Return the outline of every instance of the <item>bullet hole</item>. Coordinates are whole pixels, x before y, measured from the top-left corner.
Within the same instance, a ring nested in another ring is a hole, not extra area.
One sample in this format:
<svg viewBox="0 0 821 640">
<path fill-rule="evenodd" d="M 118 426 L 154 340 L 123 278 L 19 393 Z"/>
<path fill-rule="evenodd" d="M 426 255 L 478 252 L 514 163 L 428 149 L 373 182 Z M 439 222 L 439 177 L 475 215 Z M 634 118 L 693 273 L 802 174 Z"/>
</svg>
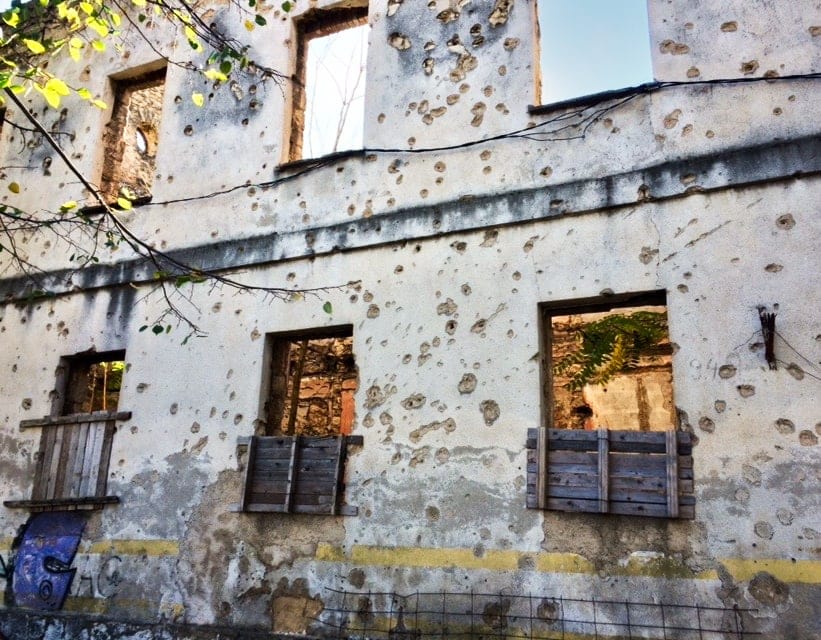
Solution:
<svg viewBox="0 0 821 640">
<path fill-rule="evenodd" d="M 773 527 L 769 523 L 762 521 L 758 521 L 754 526 L 755 534 L 759 537 L 763 539 L 772 539 L 774 532 Z"/>
<path fill-rule="evenodd" d="M 445 163 L 441 161 L 437 161 L 434 166 L 434 170 L 441 173 L 445 171 L 446 169 L 446 165 Z"/>
<path fill-rule="evenodd" d="M 812 37 L 816 37 L 821 36 L 821 26 L 812 26 L 808 28 L 808 31 L 811 36 Z"/>
<path fill-rule="evenodd" d="M 363 421 L 363 426 L 366 428 L 371 428 L 375 423 L 373 417 L 370 413 L 369 413 L 364 416 L 362 423 Z"/>
<path fill-rule="evenodd" d="M 454 314 L 457 310 L 458 306 L 451 298 L 447 298 L 446 301 L 437 305 L 437 315 L 443 315 L 450 316 Z"/>
<path fill-rule="evenodd" d="M 483 120 L 483 117 L 486 110 L 486 105 L 482 102 L 476 102 L 471 109 L 471 113 L 474 117 L 471 121 L 471 126 L 476 127 L 480 126 Z"/>
<path fill-rule="evenodd" d="M 488 21 L 492 28 L 504 25 L 508 20 L 510 12 L 513 6 L 513 0 L 496 0 L 492 11 L 488 18 Z"/>
<path fill-rule="evenodd" d="M 505 50 L 510 51 L 514 50 L 519 46 L 520 42 L 520 38 L 506 38 L 503 42 L 503 46 Z"/>
<path fill-rule="evenodd" d="M 486 329 L 487 321 L 486 319 L 480 319 L 472 325 L 471 329 L 470 329 L 472 333 L 482 333 Z"/>
<path fill-rule="evenodd" d="M 195 434 L 199 432 L 201 427 L 201 426 L 197 421 L 193 422 L 190 428 L 191 433 Z"/>
<path fill-rule="evenodd" d="M 482 170 L 483 174 L 488 175 L 492 172 L 492 167 L 490 166 L 484 166 Z"/>
<path fill-rule="evenodd" d="M 500 409 L 498 403 L 493 400 L 485 400 L 480 403 L 480 410 L 483 416 L 484 421 L 487 426 L 491 426 L 500 416 Z"/>
<path fill-rule="evenodd" d="M 734 498 L 737 502 L 744 503 L 748 502 L 750 496 L 750 492 L 744 488 L 740 488 L 734 493 Z"/>
<path fill-rule="evenodd" d="M 354 204 L 350 204 L 347 209 L 348 215 L 350 216 L 354 215 L 355 211 L 356 211 L 356 207 Z"/>
<path fill-rule="evenodd" d="M 251 341 L 255 341 L 259 339 L 262 335 L 260 331 L 255 327 L 250 334 Z"/>
<path fill-rule="evenodd" d="M 351 585 L 356 588 L 360 589 L 364 586 L 365 582 L 365 573 L 361 569 L 355 568 L 350 571 L 348 575 L 348 580 Z"/>
<path fill-rule="evenodd" d="M 392 455 L 391 460 L 391 464 L 395 465 L 399 463 L 400 462 L 402 457 L 400 453 L 398 452 L 397 452 Z"/>
<path fill-rule="evenodd" d="M 244 118 L 241 122 L 243 126 L 248 126 L 249 122 L 250 121 L 246 118 Z"/>
<path fill-rule="evenodd" d="M 681 109 L 676 109 L 670 113 L 663 119 L 663 124 L 666 129 L 671 129 L 677 126 L 682 113 Z"/>
<path fill-rule="evenodd" d="M 175 104 L 179 104 L 183 101 L 182 100 L 181 96 L 177 95 L 176 97 L 175 95 L 174 102 Z"/>
<path fill-rule="evenodd" d="M 130 432 L 131 434 L 135 434 L 138 433 L 138 427 L 135 425 L 130 428 Z"/>
<path fill-rule="evenodd" d="M 686 136 L 692 133 L 693 129 L 693 125 L 692 124 L 688 124 L 683 127 L 681 134 L 682 136 Z"/>
<path fill-rule="evenodd" d="M 170 407 L 170 413 L 171 415 L 175 415 L 178 411 L 178 405 L 177 403 L 173 403 Z"/>
<path fill-rule="evenodd" d="M 457 387 L 460 394 L 469 394 L 473 392 L 476 388 L 477 384 L 477 377 L 472 373 L 464 373 Z"/>
<path fill-rule="evenodd" d="M 408 410 L 412 410 L 420 408 L 424 405 L 426 401 L 426 397 L 422 394 L 417 393 L 409 396 L 401 401 L 401 405 L 404 409 Z"/>
<path fill-rule="evenodd" d="M 818 444 L 818 436 L 809 430 L 802 430 L 799 435 L 799 441 L 800 445 L 805 446 L 814 446 Z"/>
<path fill-rule="evenodd" d="M 708 433 L 713 433 L 715 430 L 715 424 L 713 420 L 707 417 L 702 417 L 699 421 L 698 425 L 700 429 Z"/>
<path fill-rule="evenodd" d="M 722 400 L 716 400 L 714 404 L 714 407 L 717 413 L 723 413 L 726 409 L 726 402 Z"/>
<path fill-rule="evenodd" d="M 460 12 L 455 8 L 447 8 L 439 13 L 436 17 L 439 20 L 444 24 L 455 21 L 459 18 Z"/>
<path fill-rule="evenodd" d="M 485 97 L 489 97 L 493 94 L 494 90 L 492 86 L 488 85 L 483 88 L 482 91 L 485 96 Z"/>
<path fill-rule="evenodd" d="M 449 320 L 445 325 L 445 331 L 448 335 L 452 335 L 455 333 L 458 323 L 454 320 Z"/>
<path fill-rule="evenodd" d="M 683 284 L 679 284 L 677 287 L 677 290 L 682 293 L 687 293 L 689 290 L 688 286 Z"/>
<path fill-rule="evenodd" d="M 191 125 L 187 125 L 184 129 L 183 133 L 187 136 L 191 136 L 193 133 L 193 126 Z"/>
<path fill-rule="evenodd" d="M 799 380 L 803 380 L 805 373 L 801 367 L 795 363 L 790 363 L 786 368 L 786 370 L 794 379 Z"/>
<path fill-rule="evenodd" d="M 737 368 L 732 365 L 724 365 L 719 368 L 718 373 L 720 378 L 724 379 L 728 379 L 734 376 L 737 372 Z"/>
<path fill-rule="evenodd" d="M 389 45 L 400 51 L 408 50 L 411 46 L 411 41 L 409 37 L 398 32 L 394 32 L 389 35 L 388 40 Z"/>
<path fill-rule="evenodd" d="M 32 405 L 32 399 L 30 398 L 26 398 L 21 401 L 21 406 L 24 410 L 28 410 L 31 409 Z"/>
<path fill-rule="evenodd" d="M 792 524 L 794 516 L 789 510 L 785 509 L 780 509 L 776 512 L 776 516 L 780 523 L 785 526 L 788 526 Z"/>
<path fill-rule="evenodd" d="M 377 117 L 377 121 L 380 125 L 381 124 L 385 121 L 386 117 L 387 116 L 383 113 L 380 113 Z"/>
<path fill-rule="evenodd" d="M 495 110 L 503 115 L 507 115 L 509 114 L 509 110 L 504 103 L 499 103 L 495 105 Z"/>
<path fill-rule="evenodd" d="M 455 104 L 459 101 L 460 97 L 458 94 L 451 94 L 446 97 L 446 103 L 450 106 L 454 105 Z"/>
<path fill-rule="evenodd" d="M 427 459 L 429 452 L 428 446 L 413 452 L 409 460 L 409 466 L 412 468 L 424 463 Z"/>
<path fill-rule="evenodd" d="M 700 71 L 697 67 L 693 66 L 687 70 L 686 75 L 689 78 L 696 78 L 700 76 Z"/>
<path fill-rule="evenodd" d="M 737 385 L 737 391 L 741 397 L 746 398 L 750 397 L 755 394 L 755 388 L 753 385 L 749 385 L 743 384 L 745 385 Z"/>
<path fill-rule="evenodd" d="M 759 64 L 757 60 L 752 60 L 750 61 L 742 61 L 739 71 L 745 75 L 751 75 L 757 71 L 759 67 Z"/>
<path fill-rule="evenodd" d="M 440 510 L 436 506 L 428 505 L 425 510 L 426 517 L 430 522 L 434 522 L 440 520 Z"/>
<path fill-rule="evenodd" d="M 732 21 L 722 23 L 720 28 L 722 32 L 733 32 L 737 31 L 738 26 L 736 21 Z"/>
<path fill-rule="evenodd" d="M 778 107 L 776 107 L 773 109 L 773 113 L 775 116 L 779 116 L 782 115 L 783 111 L 782 108 Z"/>
<path fill-rule="evenodd" d="M 424 189 L 420 190 L 420 197 L 425 198 L 427 198 L 429 194 L 429 192 L 427 189 Z"/>
<path fill-rule="evenodd" d="M 387 11 L 387 16 L 391 17 L 397 13 L 402 4 L 404 0 L 388 0 Z M 354 585 L 359 588 L 363 585 L 359 585 Z"/>
<path fill-rule="evenodd" d="M 366 399 L 364 403 L 364 408 L 371 409 L 381 405 L 385 402 L 386 398 L 385 394 L 380 387 L 376 385 L 372 385 L 366 392 Z"/>
<path fill-rule="evenodd" d="M 239 413 L 234 416 L 233 422 L 236 426 L 237 425 L 241 423 L 243 419 L 243 415 L 244 414 L 239 414 Z"/>
<path fill-rule="evenodd" d="M 467 93 L 470 89 L 470 85 L 466 83 L 464 83 L 459 86 L 459 91 L 462 95 L 463 94 Z"/>
<path fill-rule="evenodd" d="M 766 265 L 764 270 L 770 273 L 776 273 L 780 272 L 783 268 L 783 265 L 782 265 L 775 263 L 771 263 L 767 265 Z"/>
<path fill-rule="evenodd" d="M 447 433 L 453 432 L 456 428 L 456 424 L 453 418 L 448 418 L 443 421 L 436 421 L 423 425 L 409 433 L 409 440 L 415 444 L 422 440 L 420 439 L 430 432 L 442 429 Z"/>
<path fill-rule="evenodd" d="M 467 246 L 466 242 L 462 241 L 456 241 L 452 243 L 449 246 L 459 253 L 464 253 Z"/>
<path fill-rule="evenodd" d="M 789 586 L 783 582 L 778 580 L 770 574 L 766 572 L 758 572 L 750 581 L 748 588 L 749 593 L 758 601 L 765 605 L 772 606 L 782 605 L 788 601 L 789 597 Z"/>
<path fill-rule="evenodd" d="M 552 175 L 553 171 L 552 167 L 548 166 L 546 166 L 540 171 L 540 175 L 546 178 L 548 178 Z"/>
<path fill-rule="evenodd" d="M 760 486 L 761 482 L 761 471 L 752 465 L 744 464 L 742 467 L 742 476 L 746 482 L 755 486 Z"/>
<path fill-rule="evenodd" d="M 653 249 L 647 246 L 643 246 L 639 255 L 639 261 L 643 264 L 650 264 L 659 253 L 658 249 Z"/>
<path fill-rule="evenodd" d="M 405 354 L 402 359 L 402 363 L 405 364 L 406 364 L 410 363 L 412 359 L 412 355 L 410 354 Z"/>
<path fill-rule="evenodd" d="M 498 230 L 489 230 L 484 232 L 484 238 L 480 246 L 486 248 L 494 246 L 497 242 L 499 233 L 498 234 Z"/>
<path fill-rule="evenodd" d="M 787 213 L 780 216 L 776 219 L 776 225 L 779 229 L 784 230 L 788 230 L 792 229 L 795 225 L 795 219 L 791 213 Z"/>
<path fill-rule="evenodd" d="M 783 435 L 787 435 L 791 434 L 795 432 L 795 424 L 791 420 L 784 418 L 780 418 L 775 421 L 775 428 L 779 433 Z"/>
<path fill-rule="evenodd" d="M 414 146 L 416 142 L 416 138 L 414 137 L 409 137 L 407 141 L 407 143 L 409 147 L 413 147 Z"/>
<path fill-rule="evenodd" d="M 659 49 L 662 54 L 679 55 L 683 55 L 689 53 L 690 49 L 686 44 L 680 43 L 679 43 L 669 39 L 660 42 Z"/>
<path fill-rule="evenodd" d="M 366 315 L 369 319 L 374 319 L 380 315 L 380 309 L 376 304 L 371 304 L 368 308 Z"/>
</svg>

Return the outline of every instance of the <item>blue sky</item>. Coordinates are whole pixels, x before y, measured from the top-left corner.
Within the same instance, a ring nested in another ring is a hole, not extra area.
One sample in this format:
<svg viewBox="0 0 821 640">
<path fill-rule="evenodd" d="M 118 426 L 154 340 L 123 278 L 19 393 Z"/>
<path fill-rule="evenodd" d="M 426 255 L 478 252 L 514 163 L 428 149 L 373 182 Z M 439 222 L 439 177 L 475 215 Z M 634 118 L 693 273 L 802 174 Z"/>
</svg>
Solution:
<svg viewBox="0 0 821 640">
<path fill-rule="evenodd" d="M 601 91 L 636 85 L 652 80 L 646 0 L 539 0 L 538 5 L 541 39 L 542 104 Z"/>
</svg>

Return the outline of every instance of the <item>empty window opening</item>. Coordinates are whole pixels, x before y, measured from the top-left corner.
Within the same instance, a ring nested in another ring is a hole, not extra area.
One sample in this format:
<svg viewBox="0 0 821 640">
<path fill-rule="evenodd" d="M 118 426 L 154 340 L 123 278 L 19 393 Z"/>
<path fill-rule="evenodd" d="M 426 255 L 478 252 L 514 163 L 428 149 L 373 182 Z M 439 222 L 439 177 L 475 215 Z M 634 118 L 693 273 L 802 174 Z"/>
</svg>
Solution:
<svg viewBox="0 0 821 640">
<path fill-rule="evenodd" d="M 354 396 L 357 386 L 357 370 L 353 353 L 353 341 L 350 329 L 345 329 L 337 335 L 312 335 L 272 338 L 271 353 L 271 380 L 267 406 L 266 435 L 281 435 L 333 436 L 351 434 L 354 415 Z"/>
<path fill-rule="evenodd" d="M 289 161 L 317 157 L 338 151 L 361 148 L 363 144 L 364 100 L 368 30 L 367 22 L 367 6 L 311 11 L 297 23 L 298 46 L 293 97 L 293 116 L 289 154 Z"/>
<path fill-rule="evenodd" d="M 125 365 L 123 351 L 100 354 L 85 355 L 66 358 L 64 366 L 68 369 L 65 393 L 61 414 L 68 415 L 101 411 L 117 412 Z"/>
<path fill-rule="evenodd" d="M 652 81 L 649 32 L 646 0 L 577 0 L 570 2 L 563 0 L 538 0 L 540 33 L 541 103 L 547 104 L 585 95 L 632 86 Z"/>
<path fill-rule="evenodd" d="M 105 134 L 105 159 L 100 189 L 108 201 L 113 202 L 122 196 L 136 203 L 145 202 L 150 198 L 156 167 L 157 143 L 161 121 L 165 76 L 165 68 L 135 79 L 114 81 L 115 99 L 112 117 Z"/>
<path fill-rule="evenodd" d="M 673 428 L 675 421 L 672 384 L 672 352 L 667 325 L 667 315 L 662 296 L 661 304 L 595 305 L 591 307 L 547 312 L 544 324 L 545 338 L 550 347 L 550 382 L 547 423 L 553 428 L 570 429 L 607 429 L 661 431 Z"/>
</svg>

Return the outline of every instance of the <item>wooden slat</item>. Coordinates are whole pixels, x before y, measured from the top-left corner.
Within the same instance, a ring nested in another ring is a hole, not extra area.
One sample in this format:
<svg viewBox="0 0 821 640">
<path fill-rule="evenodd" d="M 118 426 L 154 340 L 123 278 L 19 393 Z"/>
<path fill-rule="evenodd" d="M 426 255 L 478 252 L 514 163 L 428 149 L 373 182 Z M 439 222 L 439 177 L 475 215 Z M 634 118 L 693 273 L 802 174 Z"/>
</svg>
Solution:
<svg viewBox="0 0 821 640">
<path fill-rule="evenodd" d="M 90 423 L 81 423 L 75 425 L 76 435 L 76 445 L 72 462 L 72 467 L 70 477 L 70 483 L 66 488 L 66 497 L 80 497 L 83 472 L 83 468 L 90 431 Z"/>
<path fill-rule="evenodd" d="M 9 508 L 21 508 L 25 509 L 48 508 L 63 508 L 79 506 L 90 507 L 88 506 L 97 507 L 107 504 L 115 504 L 120 502 L 119 496 L 97 496 L 89 498 L 70 498 L 46 500 L 12 500 L 4 501 L 3 505 Z"/>
<path fill-rule="evenodd" d="M 291 442 L 289 463 L 285 494 L 283 501 L 286 513 L 291 510 L 292 500 L 296 478 L 298 461 L 298 446 L 300 442 L 300 437 L 294 437 Z M 303 341 L 301 358 L 304 360 L 307 341 Z M 292 410 L 296 404 L 297 399 L 292 399 Z M 296 387 L 298 393 L 299 378 L 297 378 Z"/>
<path fill-rule="evenodd" d="M 107 422 L 97 422 L 90 424 L 90 429 L 93 433 L 91 454 L 86 459 L 89 466 L 85 471 L 84 476 L 84 482 L 82 487 L 80 496 L 85 497 L 94 496 L 96 489 L 100 471 L 101 457 L 106 426 Z"/>
<path fill-rule="evenodd" d="M 246 465 L 243 482 L 244 489 L 240 505 L 242 511 L 248 510 L 250 506 L 250 501 L 251 481 L 254 476 L 255 450 L 259 439 L 252 436 L 248 444 Z"/>
<path fill-rule="evenodd" d="M 77 497 L 76 494 L 72 494 L 71 489 L 72 472 L 78 443 L 78 430 L 80 425 L 74 424 L 72 425 L 66 425 L 61 428 L 63 435 L 63 442 L 61 456 L 54 479 L 55 493 L 54 497 L 63 498 L 68 498 Z"/>
<path fill-rule="evenodd" d="M 546 487 L 547 483 L 546 472 L 548 468 L 546 462 L 548 458 L 549 442 L 547 433 L 547 429 L 543 427 L 538 430 L 537 455 L 537 461 L 538 467 L 536 481 L 536 492 L 538 508 L 544 508 L 546 499 Z"/>
<path fill-rule="evenodd" d="M 99 496 L 105 495 L 106 491 L 111 452 L 113 441 L 113 436 L 116 430 L 115 421 L 107 421 L 104 426 L 102 448 L 100 454 L 97 482 L 94 488 L 94 495 Z"/>
<path fill-rule="evenodd" d="M 99 411 L 90 413 L 74 414 L 63 416 L 48 416 L 41 418 L 26 420 L 20 422 L 20 429 L 40 427 L 58 426 L 68 424 L 75 424 L 83 422 L 91 422 L 112 420 L 119 421 L 123 421 L 131 419 L 132 412 L 128 411 Z"/>
<path fill-rule="evenodd" d="M 45 497 L 51 499 L 65 497 L 58 494 L 58 490 L 56 486 L 56 481 L 62 454 L 62 446 L 65 433 L 64 429 L 56 429 L 54 432 L 54 437 L 48 469 L 47 489 Z"/>
<path fill-rule="evenodd" d="M 598 489 L 599 513 L 606 513 L 608 510 L 608 491 L 610 475 L 609 472 L 609 443 L 608 438 L 609 434 L 607 429 L 600 429 L 597 434 L 598 446 Z"/>
<path fill-rule="evenodd" d="M 667 504 L 640 504 L 621 502 L 610 502 L 609 509 L 609 514 L 665 517 L 667 513 Z M 597 513 L 598 509 L 598 500 L 558 499 L 549 498 L 547 501 L 548 509 L 564 511 Z M 680 518 L 694 518 L 694 507 L 691 505 L 680 506 Z"/>
<path fill-rule="evenodd" d="M 677 443 L 675 432 L 671 431 L 667 433 L 666 444 L 667 450 L 666 454 L 667 506 L 667 516 L 677 518 L 679 514 L 678 464 Z"/>
<path fill-rule="evenodd" d="M 330 506 L 332 515 L 336 514 L 339 490 L 340 489 L 343 466 L 342 466 L 345 455 L 345 440 L 344 436 L 337 437 L 337 457 L 336 464 L 333 475 L 333 486 L 331 494 L 331 502 Z"/>
<path fill-rule="evenodd" d="M 51 451 L 55 434 L 53 430 L 45 430 L 41 433 L 39 453 L 39 457 L 36 468 L 35 482 L 33 486 L 32 495 L 32 500 L 41 500 L 46 498 L 47 487 L 48 483 L 48 470 L 50 466 L 50 459 Z"/>
</svg>

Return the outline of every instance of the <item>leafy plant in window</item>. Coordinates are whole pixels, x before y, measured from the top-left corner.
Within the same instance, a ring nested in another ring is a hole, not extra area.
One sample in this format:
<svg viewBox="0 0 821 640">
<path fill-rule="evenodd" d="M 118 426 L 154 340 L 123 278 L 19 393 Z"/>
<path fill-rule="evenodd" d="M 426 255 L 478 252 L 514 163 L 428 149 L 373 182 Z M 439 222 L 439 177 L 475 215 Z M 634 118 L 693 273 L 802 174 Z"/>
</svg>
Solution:
<svg viewBox="0 0 821 640">
<path fill-rule="evenodd" d="M 589 384 L 603 385 L 620 373 L 636 368 L 642 356 L 653 355 L 652 348 L 661 343 L 667 336 L 667 313 L 648 311 L 639 311 L 629 314 L 612 314 L 585 324 L 575 329 L 579 349 L 571 351 L 555 363 L 553 369 L 555 374 L 572 374 L 565 387 L 572 390 L 578 390 Z"/>
</svg>

